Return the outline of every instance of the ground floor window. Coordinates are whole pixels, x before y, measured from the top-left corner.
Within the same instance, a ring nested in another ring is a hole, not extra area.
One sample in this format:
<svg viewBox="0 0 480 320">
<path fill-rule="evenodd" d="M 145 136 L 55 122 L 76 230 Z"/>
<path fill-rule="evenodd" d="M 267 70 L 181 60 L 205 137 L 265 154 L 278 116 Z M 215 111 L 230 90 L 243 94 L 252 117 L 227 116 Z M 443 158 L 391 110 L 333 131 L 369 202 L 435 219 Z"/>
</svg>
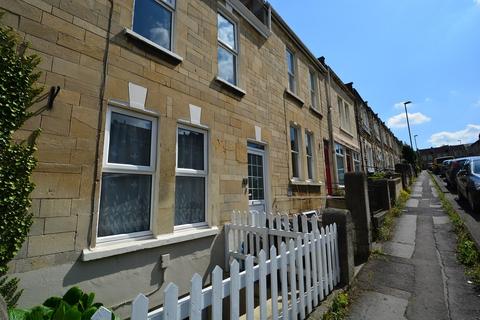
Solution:
<svg viewBox="0 0 480 320">
<path fill-rule="evenodd" d="M 335 143 L 335 150 L 336 156 L 337 170 L 338 184 L 340 185 L 344 185 L 345 165 L 345 147 L 337 143 L 336 145 Z"/>
<path fill-rule="evenodd" d="M 355 172 L 360 172 L 361 170 L 360 154 L 357 152 L 353 152 L 352 155 L 353 155 L 354 169 Z"/>
<path fill-rule="evenodd" d="M 111 107 L 107 110 L 104 145 L 104 155 L 97 234 L 100 242 L 104 240 L 112 240 L 126 237 L 139 236 L 150 232 L 151 223 L 152 201 L 156 156 L 157 119 L 139 113 Z"/>
<path fill-rule="evenodd" d="M 300 146 L 299 148 L 300 140 L 299 133 L 300 129 L 294 126 L 290 126 L 290 139 L 291 151 L 292 173 L 292 178 L 299 179 L 300 177 Z"/>
<path fill-rule="evenodd" d="M 313 147 L 314 143 L 313 142 L 313 134 L 310 132 L 306 131 L 305 134 L 305 144 L 306 150 L 307 170 L 307 179 L 309 180 L 313 180 L 314 178 L 314 164 Z"/>
<path fill-rule="evenodd" d="M 177 129 L 177 150 L 176 173 L 175 198 L 175 227 L 189 227 L 206 224 L 206 190 L 208 167 L 207 161 L 208 157 L 207 138 L 207 132 L 202 130 L 181 125 Z"/>
</svg>

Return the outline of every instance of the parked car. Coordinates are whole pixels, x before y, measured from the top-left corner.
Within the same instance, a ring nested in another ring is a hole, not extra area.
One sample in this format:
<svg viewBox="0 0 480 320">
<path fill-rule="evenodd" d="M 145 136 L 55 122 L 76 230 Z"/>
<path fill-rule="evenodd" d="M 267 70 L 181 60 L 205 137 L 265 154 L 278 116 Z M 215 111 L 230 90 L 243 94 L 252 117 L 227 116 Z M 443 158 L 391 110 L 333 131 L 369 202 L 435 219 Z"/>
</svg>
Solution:
<svg viewBox="0 0 480 320">
<path fill-rule="evenodd" d="M 453 161 L 451 160 L 444 160 L 441 165 L 440 167 L 440 171 L 439 173 L 441 177 L 444 177 L 446 173 L 446 171 L 449 167 L 451 162 Z"/>
<path fill-rule="evenodd" d="M 469 204 L 473 211 L 480 212 L 480 156 L 472 157 L 466 160 L 461 170 L 457 174 L 457 188 L 459 197 L 462 198 L 467 199 Z"/>
<path fill-rule="evenodd" d="M 433 173 L 438 174 L 440 173 L 440 171 L 443 161 L 452 159 L 455 157 L 451 156 L 445 156 L 443 157 L 435 158 L 432 165 L 432 169 Z"/>
<path fill-rule="evenodd" d="M 456 189 L 456 178 L 458 171 L 462 168 L 465 163 L 465 161 L 469 159 L 468 157 L 463 157 L 465 158 L 459 158 L 451 160 L 451 161 L 447 168 L 445 173 L 447 184 L 447 186 L 452 187 L 450 188 Z"/>
</svg>

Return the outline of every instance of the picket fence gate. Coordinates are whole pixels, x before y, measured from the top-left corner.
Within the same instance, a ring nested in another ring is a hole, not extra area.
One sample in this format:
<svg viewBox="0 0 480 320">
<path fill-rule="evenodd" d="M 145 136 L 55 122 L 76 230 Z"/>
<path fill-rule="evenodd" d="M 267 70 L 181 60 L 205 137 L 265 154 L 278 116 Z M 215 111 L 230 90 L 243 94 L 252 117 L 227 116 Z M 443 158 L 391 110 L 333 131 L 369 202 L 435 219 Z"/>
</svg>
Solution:
<svg viewBox="0 0 480 320">
<path fill-rule="evenodd" d="M 275 245 L 271 246 L 268 254 L 271 258 L 267 260 L 267 253 L 263 248 L 259 251 L 257 259 L 258 263 L 254 266 L 254 257 L 249 254 L 244 260 L 246 270 L 240 271 L 240 263 L 236 259 L 230 262 L 230 277 L 223 279 L 224 272 L 221 267 L 216 266 L 211 275 L 212 285 L 202 289 L 202 277 L 196 274 L 192 277 L 190 295 L 178 299 L 179 288 L 173 283 L 168 284 L 164 291 L 164 305 L 160 308 L 148 313 L 148 298 L 142 294 L 138 295 L 132 303 L 131 320 L 138 320 L 156 319 L 175 320 L 189 318 L 193 320 L 200 320 L 206 308 L 211 307 L 209 318 L 219 320 L 223 318 L 223 302 L 225 298 L 229 299 L 229 319 L 240 319 L 240 290 L 245 289 L 245 315 L 247 320 L 260 319 L 304 319 L 333 289 L 340 279 L 336 223 L 320 229 L 281 243 L 278 252 Z M 92 318 L 92 320 L 110 320 L 111 315 L 107 309 L 101 308 Z M 255 316 L 255 303 L 260 311 Z M 255 296 L 255 285 L 259 289 Z M 266 313 L 270 304 L 270 313 Z"/>
<path fill-rule="evenodd" d="M 295 214 L 290 216 L 286 214 L 280 214 L 251 211 L 247 212 L 233 211 L 231 218 L 231 223 L 225 225 L 225 265 L 228 266 L 232 258 L 243 260 L 249 255 L 256 256 L 261 249 L 264 249 L 267 255 L 267 260 L 269 257 L 269 248 L 274 245 L 279 250 L 281 242 L 287 242 L 291 239 L 295 239 L 300 236 L 302 239 L 304 234 L 310 232 L 319 232 L 318 225 L 319 220 L 316 211 L 311 211 L 300 214 Z"/>
</svg>

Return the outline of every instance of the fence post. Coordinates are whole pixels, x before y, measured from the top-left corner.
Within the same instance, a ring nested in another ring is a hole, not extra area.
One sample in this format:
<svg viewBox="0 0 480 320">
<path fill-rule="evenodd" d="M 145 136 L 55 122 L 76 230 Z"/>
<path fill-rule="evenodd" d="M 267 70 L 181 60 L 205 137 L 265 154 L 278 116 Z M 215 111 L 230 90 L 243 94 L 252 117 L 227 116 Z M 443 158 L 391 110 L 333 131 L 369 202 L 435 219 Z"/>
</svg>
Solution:
<svg viewBox="0 0 480 320">
<path fill-rule="evenodd" d="M 322 222 L 324 226 L 336 223 L 337 227 L 337 241 L 339 260 L 340 284 L 343 286 L 349 284 L 353 280 L 354 268 L 353 235 L 353 225 L 350 213 L 348 210 L 330 208 L 326 208 L 323 212 Z"/>
<path fill-rule="evenodd" d="M 371 224 L 371 218 L 368 191 L 367 179 L 365 174 L 361 172 L 345 173 L 345 196 L 347 207 L 351 211 L 351 216 L 354 226 L 355 237 L 354 242 L 354 258 L 355 266 L 367 261 L 371 248 L 372 237 Z"/>
<path fill-rule="evenodd" d="M 148 311 L 148 306 L 149 300 L 145 295 L 141 294 L 140 294 L 133 300 L 132 305 L 132 309 L 131 320 L 145 320 L 147 319 Z"/>
</svg>

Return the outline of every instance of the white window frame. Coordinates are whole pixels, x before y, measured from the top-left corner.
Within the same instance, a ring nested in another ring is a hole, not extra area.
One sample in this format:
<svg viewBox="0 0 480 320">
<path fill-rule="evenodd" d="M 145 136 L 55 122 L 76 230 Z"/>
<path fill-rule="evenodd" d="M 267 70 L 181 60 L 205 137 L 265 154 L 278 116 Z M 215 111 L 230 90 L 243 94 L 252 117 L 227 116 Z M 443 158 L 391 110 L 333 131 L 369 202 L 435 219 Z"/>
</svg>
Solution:
<svg viewBox="0 0 480 320">
<path fill-rule="evenodd" d="M 294 52 L 287 47 L 285 52 L 287 64 L 288 86 L 287 85 L 288 90 L 295 94 L 297 93 L 296 72 L 297 74 L 296 59 Z M 292 73 L 290 72 L 289 67 L 290 62 L 288 58 L 290 53 L 292 59 L 291 64 L 292 62 Z M 291 88 L 290 84 L 290 77 L 292 77 L 293 88 Z"/>
<path fill-rule="evenodd" d="M 318 87 L 317 74 L 312 70 L 310 70 L 309 73 L 310 93 L 311 103 L 313 108 L 317 110 L 319 109 L 318 96 Z"/>
<path fill-rule="evenodd" d="M 366 110 L 364 109 L 362 109 L 362 120 L 365 130 L 368 130 L 366 131 L 370 132 L 369 123 L 368 114 Z"/>
<path fill-rule="evenodd" d="M 345 101 L 343 101 L 345 112 L 344 110 L 345 118 L 345 129 L 349 132 L 353 131 L 352 130 L 351 125 L 350 105 Z"/>
<path fill-rule="evenodd" d="M 301 153 L 302 155 L 301 148 L 302 148 L 301 141 L 301 129 L 298 125 L 290 124 L 290 127 L 289 136 L 291 132 L 291 128 L 295 129 L 297 139 L 296 143 L 298 150 L 292 150 L 291 147 L 291 135 L 289 140 L 290 148 L 290 153 L 292 169 L 292 180 L 300 180 L 302 175 L 301 160 Z M 293 154 L 296 154 L 296 162 L 298 170 L 298 176 L 294 176 L 293 169 Z"/>
<path fill-rule="evenodd" d="M 343 167 L 344 176 L 346 172 L 347 173 L 346 156 L 346 147 L 336 142 L 335 145 L 335 159 L 336 163 L 338 163 L 337 161 L 337 157 L 342 157 Z M 336 176 L 337 176 L 337 180 L 340 186 L 343 186 L 343 184 L 340 184 L 339 177 L 338 166 L 337 164 Z M 340 149 L 340 153 L 339 151 Z"/>
<path fill-rule="evenodd" d="M 358 172 L 362 171 L 361 170 L 361 168 L 360 153 L 358 152 L 352 151 L 352 155 L 353 165 L 354 172 Z M 356 168 L 357 164 L 359 169 L 358 171 L 356 169 Z"/>
<path fill-rule="evenodd" d="M 209 167 L 208 158 L 208 154 L 209 150 L 208 145 L 208 131 L 199 128 L 178 123 L 176 130 L 176 143 L 175 166 L 175 177 L 179 176 L 198 177 L 204 177 L 205 183 L 205 221 L 196 223 L 179 225 L 174 225 L 174 231 L 182 230 L 187 229 L 208 226 L 208 222 L 209 218 L 208 213 L 208 165 Z M 204 170 L 199 170 L 194 169 L 180 168 L 178 166 L 178 130 L 179 128 L 196 132 L 203 134 L 204 140 Z M 174 216 L 175 214 L 175 207 L 174 209 Z M 173 218 L 175 219 L 175 215 Z"/>
<path fill-rule="evenodd" d="M 141 237 L 152 236 L 153 217 L 154 207 L 154 200 L 156 181 L 155 177 L 156 167 L 158 127 L 158 118 L 146 115 L 145 114 L 112 106 L 108 106 L 106 117 L 106 121 L 104 139 L 102 178 L 103 180 L 103 173 L 119 173 L 126 174 L 147 175 L 151 175 L 151 184 L 150 215 L 149 230 L 130 233 L 106 236 L 102 237 L 98 236 L 98 231 L 100 212 L 98 213 L 96 229 L 96 243 L 102 243 L 127 239 L 137 238 Z M 122 164 L 112 163 L 108 161 L 108 157 L 110 146 L 111 112 L 113 112 L 150 121 L 152 122 L 152 127 L 150 157 L 150 166 L 141 166 L 126 164 Z M 100 189 L 99 204 L 100 204 L 101 198 L 101 187 Z M 100 209 L 100 205 L 97 207 Z"/>
<path fill-rule="evenodd" d="M 343 100 L 340 96 L 337 96 L 337 103 L 339 111 L 340 121 L 340 126 L 341 128 L 345 128 L 345 111 L 344 107 Z"/>
<path fill-rule="evenodd" d="M 315 165 L 314 167 L 315 161 L 315 147 L 314 149 L 315 144 L 314 139 L 314 133 L 308 130 L 305 130 L 305 152 L 307 165 L 306 172 L 306 180 L 310 181 L 314 181 L 315 179 Z M 307 176 L 309 175 L 308 170 L 308 164 L 310 161 L 312 173 L 311 171 L 311 177 Z M 311 150 L 311 155 L 309 155 L 307 151 L 307 146 L 309 145 L 309 141 L 311 144 L 310 148 Z"/>
<path fill-rule="evenodd" d="M 172 19 L 171 21 L 170 44 L 170 49 L 164 47 L 157 43 L 150 40 L 146 37 L 136 32 L 133 27 L 134 26 L 135 10 L 135 5 L 136 1 L 145 1 L 143 0 L 134 0 L 133 3 L 132 13 L 131 28 L 133 32 L 150 41 L 159 47 L 170 52 L 174 52 L 175 50 L 175 42 L 174 38 L 175 30 L 175 22 L 176 4 L 177 0 L 173 0 L 174 3 L 172 4 L 167 0 L 155 0 L 155 2 L 159 5 L 163 6 L 166 10 L 170 11 L 172 15 L 171 14 Z"/>
<path fill-rule="evenodd" d="M 234 83 L 230 83 L 228 80 L 221 78 L 219 74 L 218 51 L 217 47 L 217 74 L 218 78 L 232 85 L 237 86 L 239 81 L 238 73 L 239 67 L 238 69 L 239 63 L 239 39 L 238 24 L 236 20 L 227 12 L 223 10 L 219 10 L 217 13 L 217 39 L 218 47 L 222 48 L 233 55 L 234 59 Z M 226 20 L 232 24 L 234 28 L 234 32 L 235 42 L 234 44 L 235 48 L 232 48 L 221 40 L 218 35 L 218 15 L 220 15 Z"/>
</svg>

